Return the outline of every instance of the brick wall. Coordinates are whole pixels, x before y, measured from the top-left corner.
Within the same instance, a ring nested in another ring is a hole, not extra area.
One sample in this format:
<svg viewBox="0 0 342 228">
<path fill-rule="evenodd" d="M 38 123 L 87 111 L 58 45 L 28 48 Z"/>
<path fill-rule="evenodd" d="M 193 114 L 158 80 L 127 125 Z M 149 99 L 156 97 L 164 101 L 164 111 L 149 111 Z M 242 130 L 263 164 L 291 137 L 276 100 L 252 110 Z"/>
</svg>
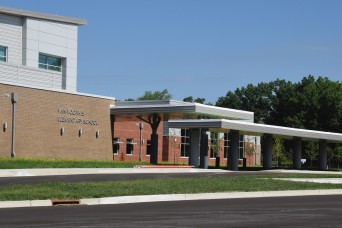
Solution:
<svg viewBox="0 0 342 228">
<path fill-rule="evenodd" d="M 139 122 L 143 121 L 118 121 L 114 123 L 114 137 L 118 137 L 122 143 L 120 145 L 120 149 L 118 154 L 114 154 L 113 158 L 114 160 L 131 161 L 139 161 L 140 147 L 140 137 Z M 144 126 L 142 130 L 142 161 L 150 162 L 150 156 L 146 154 L 147 148 L 147 140 L 150 140 L 152 132 L 150 125 L 144 122 Z M 158 162 L 164 161 L 163 160 L 162 150 L 163 146 L 163 135 L 162 133 L 163 125 L 162 121 L 159 126 L 157 131 L 158 135 Z M 127 139 L 132 138 L 135 144 L 133 144 L 133 150 L 132 154 L 126 154 Z"/>
<path fill-rule="evenodd" d="M 11 154 L 11 140 L 12 112 L 11 93 L 17 93 L 19 97 L 17 105 L 16 116 L 16 138 L 15 143 L 16 153 L 16 157 L 55 158 L 78 159 L 96 159 L 107 160 L 112 159 L 112 149 L 110 119 L 110 105 L 115 103 L 113 100 L 108 99 L 43 90 L 0 84 L 0 157 L 9 157 Z M 6 130 L 2 127 L 6 121 L 8 127 Z M 61 135 L 62 128 L 64 128 L 64 133 Z M 62 109 L 71 109 L 71 111 L 66 111 Z M 78 134 L 82 128 L 82 135 Z M 96 137 L 97 130 L 100 134 Z M 74 123 L 67 121 L 74 120 Z"/>
</svg>

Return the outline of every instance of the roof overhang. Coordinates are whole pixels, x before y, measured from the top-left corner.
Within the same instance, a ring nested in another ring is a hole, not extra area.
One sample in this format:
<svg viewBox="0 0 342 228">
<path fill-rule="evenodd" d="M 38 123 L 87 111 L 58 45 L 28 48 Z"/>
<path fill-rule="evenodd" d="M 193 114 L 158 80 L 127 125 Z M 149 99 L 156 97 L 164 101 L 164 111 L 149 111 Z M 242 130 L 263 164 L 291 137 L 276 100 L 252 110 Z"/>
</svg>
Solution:
<svg viewBox="0 0 342 228">
<path fill-rule="evenodd" d="M 331 143 L 342 143 L 342 134 L 336 133 L 317 131 L 284 127 L 271 125 L 259 124 L 254 123 L 222 119 L 218 119 L 216 120 L 213 119 L 209 120 L 172 120 L 167 123 L 170 128 L 198 128 L 207 129 L 213 131 L 218 130 L 222 132 L 228 132 L 231 130 L 236 130 L 240 131 L 240 134 L 247 135 L 254 135 L 261 136 L 265 134 L 270 134 L 276 137 L 288 139 L 291 139 L 295 137 L 301 138 L 306 141 L 321 140 L 326 140 Z"/>
<path fill-rule="evenodd" d="M 158 114 L 163 120 L 182 119 L 226 119 L 230 119 L 250 122 L 254 122 L 254 113 L 250 112 L 207 105 L 195 103 L 184 102 L 172 100 L 158 100 L 154 101 L 134 101 L 116 102 L 114 106 L 111 107 L 111 114 L 115 116 L 115 120 L 118 121 L 136 120 L 136 118 L 148 118 L 152 114 Z"/>
<path fill-rule="evenodd" d="M 17 16 L 24 17 L 38 18 L 41 19 L 54 21 L 61 22 L 78 25 L 85 25 L 87 24 L 87 20 L 83 19 L 74 18 L 56 15 L 43 13 L 31 11 L 24 10 L 12 8 L 4 7 L 0 6 L 0 13 Z"/>
</svg>

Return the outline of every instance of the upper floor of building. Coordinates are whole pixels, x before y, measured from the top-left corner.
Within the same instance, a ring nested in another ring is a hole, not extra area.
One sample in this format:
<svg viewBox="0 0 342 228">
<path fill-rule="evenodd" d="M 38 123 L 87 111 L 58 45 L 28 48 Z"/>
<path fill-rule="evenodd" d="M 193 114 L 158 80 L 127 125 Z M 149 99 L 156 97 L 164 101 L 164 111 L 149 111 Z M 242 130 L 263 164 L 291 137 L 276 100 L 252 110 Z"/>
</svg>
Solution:
<svg viewBox="0 0 342 228">
<path fill-rule="evenodd" d="M 87 24 L 86 20 L 60 16 L 4 7 L 0 7 L 0 82 L 14 83 L 22 85 L 69 91 L 75 93 L 77 86 L 77 72 L 78 26 Z"/>
</svg>

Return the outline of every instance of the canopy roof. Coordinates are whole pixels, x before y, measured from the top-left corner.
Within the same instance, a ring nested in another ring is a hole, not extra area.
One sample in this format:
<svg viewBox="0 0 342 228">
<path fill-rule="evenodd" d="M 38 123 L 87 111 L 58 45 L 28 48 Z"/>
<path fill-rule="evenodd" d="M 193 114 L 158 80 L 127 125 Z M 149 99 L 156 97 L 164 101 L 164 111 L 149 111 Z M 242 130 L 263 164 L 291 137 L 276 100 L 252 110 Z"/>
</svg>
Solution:
<svg viewBox="0 0 342 228">
<path fill-rule="evenodd" d="M 152 101 L 134 101 L 116 102 L 114 106 L 111 107 L 111 114 L 115 116 L 115 120 L 118 121 L 136 120 L 136 118 L 148 118 L 152 114 L 158 114 L 162 119 L 164 121 L 175 119 L 228 119 L 252 122 L 254 121 L 254 113 L 250 112 L 207 105 L 195 103 L 184 102 L 172 100 L 156 100 Z"/>
<path fill-rule="evenodd" d="M 224 132 L 229 132 L 229 130 L 236 130 L 240 131 L 240 134 L 247 135 L 254 135 L 261 136 L 265 134 L 271 134 L 275 137 L 290 139 L 294 137 L 298 137 L 308 141 L 317 140 L 326 140 L 332 143 L 342 143 L 342 134 L 336 133 L 317 131 L 284 127 L 271 125 L 259 124 L 248 122 L 229 120 L 223 119 L 209 120 L 200 119 L 202 120 L 171 120 L 168 124 L 170 128 L 202 128 L 214 131 L 218 129 L 219 131 Z"/>
</svg>

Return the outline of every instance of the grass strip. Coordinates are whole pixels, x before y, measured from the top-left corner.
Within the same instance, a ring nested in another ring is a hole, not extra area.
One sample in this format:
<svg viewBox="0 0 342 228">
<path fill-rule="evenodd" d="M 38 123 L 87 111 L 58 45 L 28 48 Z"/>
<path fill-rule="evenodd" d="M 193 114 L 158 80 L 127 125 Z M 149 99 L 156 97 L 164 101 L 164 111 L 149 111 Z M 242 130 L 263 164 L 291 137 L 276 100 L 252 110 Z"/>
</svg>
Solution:
<svg viewBox="0 0 342 228">
<path fill-rule="evenodd" d="M 47 199 L 70 199 L 93 198 L 118 196 L 139 195 L 164 194 L 207 193 L 237 191 L 247 192 L 252 191 L 269 191 L 292 190 L 336 189 L 342 189 L 342 184 L 326 184 L 299 182 L 295 182 L 276 180 L 270 179 L 270 175 L 262 175 L 258 176 L 225 176 L 209 177 L 187 178 L 164 179 L 152 180 L 135 180 L 125 181 L 103 182 L 69 183 L 63 183 L 59 182 L 29 185 L 25 184 L 3 187 L 0 188 L 0 201 L 11 200 L 24 200 Z M 289 175 L 284 176 L 289 178 Z"/>
<path fill-rule="evenodd" d="M 18 169 L 41 168 L 131 168 L 137 165 L 145 165 L 150 164 L 147 162 L 139 162 L 117 161 L 112 161 L 90 160 L 76 160 L 54 159 L 40 159 L 18 158 L 0 158 L 0 169 Z"/>
</svg>

